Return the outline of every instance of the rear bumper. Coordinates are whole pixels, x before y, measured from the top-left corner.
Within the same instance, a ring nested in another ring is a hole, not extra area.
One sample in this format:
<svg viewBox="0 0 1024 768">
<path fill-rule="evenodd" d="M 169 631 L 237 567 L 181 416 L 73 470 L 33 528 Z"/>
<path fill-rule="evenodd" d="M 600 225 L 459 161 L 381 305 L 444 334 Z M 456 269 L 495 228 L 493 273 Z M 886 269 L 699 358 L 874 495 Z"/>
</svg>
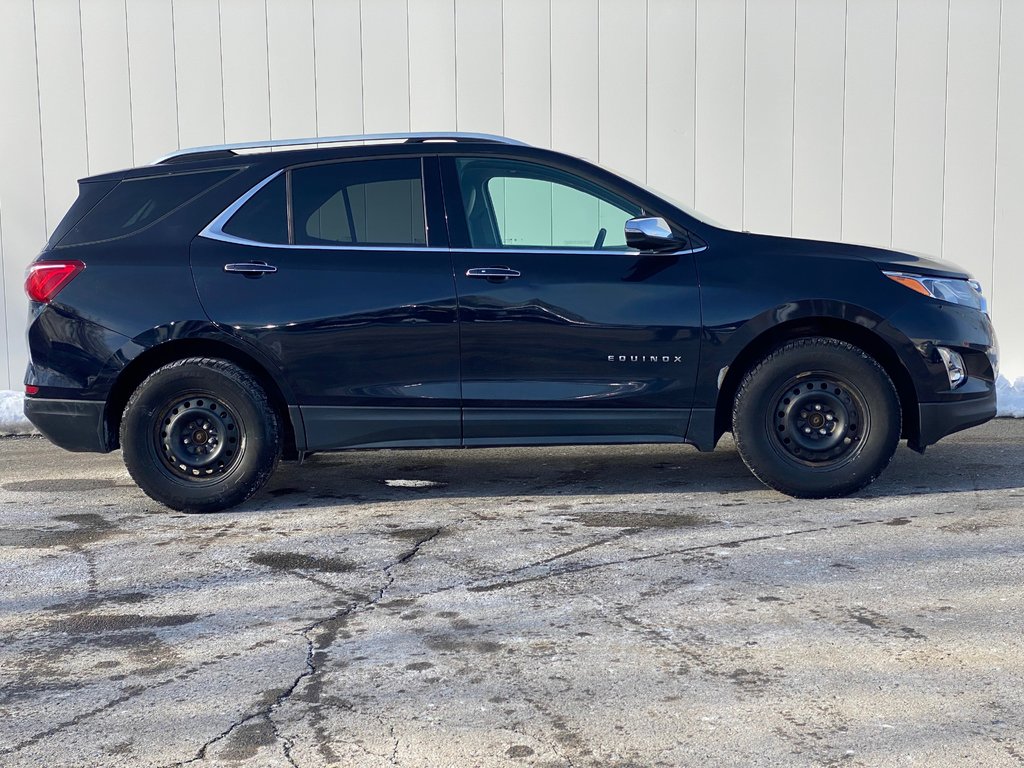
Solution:
<svg viewBox="0 0 1024 768">
<path fill-rule="evenodd" d="M 976 398 L 944 402 L 919 403 L 919 434 L 916 440 L 911 440 L 909 444 L 911 448 L 921 451 L 948 435 L 989 421 L 996 416 L 996 395 L 994 385 L 989 392 Z"/>
<path fill-rule="evenodd" d="M 105 453 L 111 450 L 108 438 L 104 413 L 105 403 L 101 401 L 85 401 L 27 397 L 25 401 L 25 415 L 49 441 L 64 449 L 76 452 L 98 452 Z"/>
</svg>

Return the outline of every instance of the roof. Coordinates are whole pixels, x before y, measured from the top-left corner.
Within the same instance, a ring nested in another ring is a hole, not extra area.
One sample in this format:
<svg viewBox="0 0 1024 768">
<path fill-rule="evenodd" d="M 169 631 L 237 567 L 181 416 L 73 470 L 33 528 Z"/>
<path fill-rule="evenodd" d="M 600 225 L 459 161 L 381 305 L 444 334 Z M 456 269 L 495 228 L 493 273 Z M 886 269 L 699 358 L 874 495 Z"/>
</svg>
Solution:
<svg viewBox="0 0 1024 768">
<path fill-rule="evenodd" d="M 318 146 L 326 144 L 390 142 L 421 143 L 434 141 L 447 142 L 460 142 L 493 143 L 510 145 L 527 146 L 524 142 L 502 136 L 483 133 L 451 132 L 409 132 L 405 133 L 384 133 L 253 141 L 214 145 L 180 149 L 163 156 L 154 161 L 153 165 L 191 160 L 199 160 L 205 157 L 227 156 L 234 155 L 236 150 L 268 149 L 289 147 Z"/>
</svg>

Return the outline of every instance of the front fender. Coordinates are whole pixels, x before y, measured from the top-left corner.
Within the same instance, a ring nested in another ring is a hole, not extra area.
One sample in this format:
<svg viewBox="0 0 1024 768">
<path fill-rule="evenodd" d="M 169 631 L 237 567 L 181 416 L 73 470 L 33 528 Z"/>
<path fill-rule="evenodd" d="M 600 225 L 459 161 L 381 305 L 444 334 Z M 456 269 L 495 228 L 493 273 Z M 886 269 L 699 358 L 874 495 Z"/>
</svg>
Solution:
<svg viewBox="0 0 1024 768">
<path fill-rule="evenodd" d="M 909 339 L 899 339 L 880 315 L 860 305 L 832 299 L 810 299 L 785 302 L 763 310 L 746 320 L 725 322 L 705 326 L 703 330 L 702 357 L 695 396 L 695 408 L 713 407 L 717 404 L 719 390 L 728 371 L 738 363 L 746 365 L 751 356 L 751 350 L 761 350 L 766 338 L 788 338 L 805 328 L 808 333 L 828 334 L 828 324 L 853 326 L 860 331 L 871 333 L 882 338 L 891 346 L 897 345 L 912 349 Z"/>
</svg>

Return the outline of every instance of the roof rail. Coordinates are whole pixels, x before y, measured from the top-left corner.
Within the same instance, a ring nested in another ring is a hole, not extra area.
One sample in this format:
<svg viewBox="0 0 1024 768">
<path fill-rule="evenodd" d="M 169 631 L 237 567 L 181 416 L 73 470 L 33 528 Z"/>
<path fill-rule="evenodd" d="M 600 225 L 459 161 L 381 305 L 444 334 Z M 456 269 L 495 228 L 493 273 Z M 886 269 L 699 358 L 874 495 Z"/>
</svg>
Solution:
<svg viewBox="0 0 1024 768">
<path fill-rule="evenodd" d="M 416 133 L 384 133 L 302 138 L 244 142 L 179 149 L 154 160 L 153 165 L 194 155 L 230 152 L 243 149 L 267 149 L 279 147 L 297 147 L 322 144 L 386 141 L 401 141 L 412 143 L 433 141 L 482 142 L 526 146 L 524 142 L 502 136 L 483 133 L 451 132 L 420 132 Z"/>
</svg>

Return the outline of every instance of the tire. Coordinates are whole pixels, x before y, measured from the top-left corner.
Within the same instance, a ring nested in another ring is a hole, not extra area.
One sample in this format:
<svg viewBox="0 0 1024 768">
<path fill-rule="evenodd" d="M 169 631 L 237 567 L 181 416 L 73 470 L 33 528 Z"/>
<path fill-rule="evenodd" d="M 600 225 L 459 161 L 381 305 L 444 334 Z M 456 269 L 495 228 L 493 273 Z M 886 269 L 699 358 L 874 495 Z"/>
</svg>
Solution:
<svg viewBox="0 0 1024 768">
<path fill-rule="evenodd" d="M 120 438 L 124 461 L 131 477 L 148 496 L 171 509 L 189 513 L 215 512 L 240 504 L 260 489 L 274 472 L 280 453 L 280 429 L 277 415 L 261 386 L 250 374 L 228 361 L 206 358 L 188 358 L 165 365 L 148 376 L 130 397 L 121 421 Z"/>
<path fill-rule="evenodd" d="M 788 341 L 749 370 L 739 386 L 733 409 L 733 433 L 742 459 L 754 475 L 765 484 L 788 495 L 805 498 L 843 497 L 867 486 L 890 464 L 903 429 L 900 401 L 890 377 L 874 359 L 852 344 L 830 338 L 811 337 Z"/>
</svg>

